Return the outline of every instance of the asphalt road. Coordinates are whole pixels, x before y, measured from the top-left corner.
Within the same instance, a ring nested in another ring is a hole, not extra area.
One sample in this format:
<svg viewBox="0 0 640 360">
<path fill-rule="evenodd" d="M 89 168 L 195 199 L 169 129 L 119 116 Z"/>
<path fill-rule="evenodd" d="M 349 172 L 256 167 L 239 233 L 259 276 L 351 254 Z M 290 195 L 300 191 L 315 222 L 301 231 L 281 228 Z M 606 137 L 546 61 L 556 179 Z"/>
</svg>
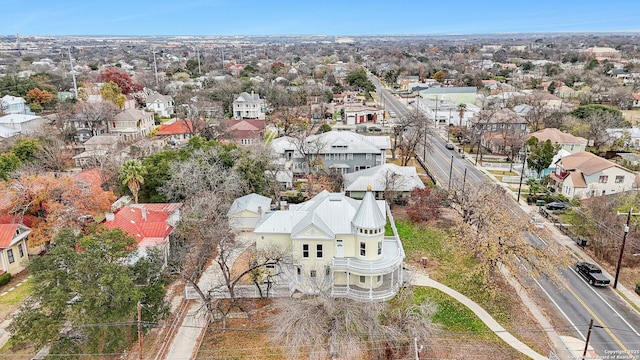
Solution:
<svg viewBox="0 0 640 360">
<path fill-rule="evenodd" d="M 557 310 L 556 314 L 546 315 L 562 317 L 569 325 L 563 329 L 556 329 L 562 334 L 585 340 L 590 320 L 594 318 L 594 327 L 589 341 L 601 359 L 640 359 L 640 314 L 633 309 L 609 288 L 593 288 L 572 268 L 562 270 L 563 281 L 556 286 L 543 279 L 535 281 Z M 426 151 L 420 148 L 417 152 L 419 156 L 426 155 L 424 161 L 439 187 L 457 186 L 463 185 L 477 188 L 484 182 L 490 180 L 474 166 L 475 158 L 463 158 L 457 150 L 446 149 L 444 140 L 439 136 L 432 136 L 431 147 Z M 399 117 L 412 111 L 404 100 L 400 100 L 383 87 L 375 77 L 370 77 L 386 106 L 394 111 Z M 531 242 L 544 245 L 544 241 L 528 233 Z M 512 211 L 525 214 L 524 210 L 514 202 Z"/>
<path fill-rule="evenodd" d="M 596 352 L 603 359 L 640 359 L 640 314 L 633 309 L 616 294 L 611 287 L 593 287 L 571 267 L 561 271 L 563 281 L 557 287 L 544 279 L 536 280 L 538 285 L 544 294 L 553 304 L 557 311 L 555 315 L 568 324 L 566 328 L 556 330 L 562 334 L 572 336 L 586 341 L 589 321 L 594 318 L 594 325 L 589 342 Z M 540 239 L 533 235 L 529 234 L 530 242 L 545 245 L 544 240 Z M 629 351 L 623 354 L 619 351 Z"/>
</svg>

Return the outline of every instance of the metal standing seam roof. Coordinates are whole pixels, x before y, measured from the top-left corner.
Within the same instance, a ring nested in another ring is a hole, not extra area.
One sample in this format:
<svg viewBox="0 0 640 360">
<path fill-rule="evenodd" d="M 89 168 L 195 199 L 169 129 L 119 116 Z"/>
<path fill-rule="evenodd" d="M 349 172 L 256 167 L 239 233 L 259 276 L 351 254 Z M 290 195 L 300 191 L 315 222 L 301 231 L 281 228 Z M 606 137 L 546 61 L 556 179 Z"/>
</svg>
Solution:
<svg viewBox="0 0 640 360">
<path fill-rule="evenodd" d="M 443 94 L 448 93 L 446 94 L 457 93 L 472 93 L 474 94 L 478 91 L 476 87 L 429 87 L 431 88 L 419 91 L 423 94 Z"/>
<path fill-rule="evenodd" d="M 355 226 L 359 228 L 370 229 L 376 229 L 384 227 L 386 224 L 386 219 L 378 206 L 372 191 L 367 191 L 359 207 L 357 212 L 353 218 L 352 223 Z"/>
<path fill-rule="evenodd" d="M 263 213 L 265 213 L 270 210 L 272 199 L 255 193 L 252 193 L 236 199 L 235 199 L 231 206 L 229 210 L 228 215 L 232 215 L 240 212 L 246 210 L 250 211 L 254 213 L 258 213 L 260 207 Z"/>
<path fill-rule="evenodd" d="M 372 191 L 384 191 L 388 185 L 393 185 L 395 191 L 410 191 L 415 188 L 424 188 L 424 184 L 417 174 L 415 167 L 408 166 L 402 167 L 392 163 L 385 163 L 385 164 L 343 175 L 345 190 L 350 191 L 365 191 L 369 185 Z M 388 177 L 390 173 L 400 175 L 392 184 L 388 184 Z"/>
<path fill-rule="evenodd" d="M 289 210 L 276 211 L 268 214 L 259 221 L 254 230 L 255 233 L 274 233 L 291 234 L 292 238 L 312 225 L 330 236 L 334 234 L 349 234 L 353 232 L 353 220 L 359 227 L 370 229 L 383 227 L 386 223 L 385 210 L 385 201 L 376 201 L 371 192 L 371 199 L 360 201 L 350 198 L 341 193 L 330 193 L 324 190 L 309 201 L 291 206 Z"/>
<path fill-rule="evenodd" d="M 10 114 L 0 117 L 0 123 L 4 124 L 19 123 L 24 123 L 40 118 L 40 117 L 35 115 L 17 114 Z"/>
<path fill-rule="evenodd" d="M 365 136 L 349 131 L 329 131 L 321 134 L 309 136 L 305 141 L 310 144 L 316 143 L 321 147 L 318 152 L 319 154 L 336 153 L 378 153 L 385 149 L 390 148 L 390 140 L 389 136 Z"/>
</svg>

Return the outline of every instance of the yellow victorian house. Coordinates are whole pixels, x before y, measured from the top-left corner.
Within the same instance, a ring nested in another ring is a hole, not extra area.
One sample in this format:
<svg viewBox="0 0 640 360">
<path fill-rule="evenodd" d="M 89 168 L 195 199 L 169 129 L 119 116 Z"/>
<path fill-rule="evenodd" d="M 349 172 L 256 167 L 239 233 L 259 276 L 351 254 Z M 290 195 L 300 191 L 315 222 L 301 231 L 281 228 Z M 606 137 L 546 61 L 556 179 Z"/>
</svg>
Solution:
<svg viewBox="0 0 640 360">
<path fill-rule="evenodd" d="M 287 275 L 279 277 L 281 283 L 286 282 L 292 293 L 317 294 L 324 292 L 334 297 L 343 297 L 361 301 L 386 301 L 395 296 L 403 282 L 403 274 L 402 265 L 405 254 L 388 206 L 384 200 L 376 200 L 370 189 L 365 194 L 363 200 L 356 200 L 339 193 L 331 193 L 325 190 L 306 202 L 289 206 L 289 210 L 266 213 L 258 222 L 254 230 L 257 250 L 269 250 L 274 248 L 287 249 L 290 261 L 282 266 L 282 273 Z M 385 229 L 388 223 L 391 234 L 385 235 Z"/>
</svg>

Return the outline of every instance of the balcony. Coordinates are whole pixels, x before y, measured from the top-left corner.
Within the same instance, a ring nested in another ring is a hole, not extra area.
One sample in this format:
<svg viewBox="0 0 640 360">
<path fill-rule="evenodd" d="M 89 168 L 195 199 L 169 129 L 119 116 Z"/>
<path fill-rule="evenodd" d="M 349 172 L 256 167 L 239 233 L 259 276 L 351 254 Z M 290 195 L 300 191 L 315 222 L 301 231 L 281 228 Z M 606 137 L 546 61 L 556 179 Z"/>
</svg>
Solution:
<svg viewBox="0 0 640 360">
<path fill-rule="evenodd" d="M 359 275 L 375 275 L 386 274 L 392 272 L 402 265 L 403 260 L 405 256 L 401 243 L 396 237 L 385 237 L 382 250 L 382 258 L 375 260 L 368 260 L 350 257 L 342 258 L 333 258 L 331 267 L 333 271 L 345 271 Z"/>
</svg>

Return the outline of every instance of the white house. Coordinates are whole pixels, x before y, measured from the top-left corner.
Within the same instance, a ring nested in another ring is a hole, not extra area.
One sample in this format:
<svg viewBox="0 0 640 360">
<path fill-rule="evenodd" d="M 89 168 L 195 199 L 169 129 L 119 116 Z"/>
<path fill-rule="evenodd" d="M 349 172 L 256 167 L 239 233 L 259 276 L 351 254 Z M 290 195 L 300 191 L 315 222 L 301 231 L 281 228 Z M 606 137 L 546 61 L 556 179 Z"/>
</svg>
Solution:
<svg viewBox="0 0 640 360">
<path fill-rule="evenodd" d="M 258 223 L 254 231 L 257 249 L 262 250 L 281 249 L 291 254 L 291 262 L 282 265 L 283 272 L 289 275 L 280 279 L 288 284 L 291 290 L 304 294 L 317 294 L 323 291 L 334 297 L 344 297 L 359 301 L 386 301 L 396 295 L 403 282 L 403 274 L 402 265 L 405 254 L 389 209 L 385 201 L 375 199 L 372 192 L 368 191 L 361 201 L 350 198 L 341 193 L 330 193 L 325 190 L 306 202 L 290 206 L 289 210 L 271 212 L 265 215 Z M 385 234 L 385 226 L 388 222 L 394 234 Z"/>
<path fill-rule="evenodd" d="M 33 115 L 29 107 L 26 103 L 25 99 L 21 97 L 17 97 L 9 95 L 4 95 L 0 100 L 0 110 L 5 114 L 20 114 Z"/>
<path fill-rule="evenodd" d="M 174 103 L 173 98 L 169 95 L 163 95 L 158 93 L 154 93 L 146 97 L 145 101 L 147 109 L 151 110 L 156 113 L 162 117 L 171 117 L 174 112 Z"/>
<path fill-rule="evenodd" d="M 0 117 L 0 125 L 14 130 L 19 132 L 24 135 L 31 135 L 41 133 L 44 131 L 44 126 L 46 122 L 44 118 L 37 116 L 33 115 L 19 114 L 11 114 Z"/>
<path fill-rule="evenodd" d="M 3 138 L 10 138 L 16 136 L 20 134 L 20 131 L 4 126 L 0 125 L 0 137 Z"/>
<path fill-rule="evenodd" d="M 259 94 L 242 92 L 233 102 L 233 117 L 236 119 L 257 119 L 264 120 L 266 117 L 266 101 L 260 98 Z"/>
<path fill-rule="evenodd" d="M 536 137 L 540 143 L 550 140 L 552 144 L 560 146 L 560 149 L 563 149 L 571 153 L 585 151 L 588 141 L 587 139 L 563 132 L 555 128 L 547 128 L 528 134 L 526 138 Z"/>
<path fill-rule="evenodd" d="M 554 182 L 556 187 L 561 193 L 570 198 L 585 198 L 623 192 L 631 190 L 635 187 L 637 174 L 617 164 L 588 152 L 579 152 L 560 158 L 556 163 L 555 172 L 551 173 L 551 178 Z"/>
<path fill-rule="evenodd" d="M 607 133 L 612 140 L 616 140 L 626 136 L 626 146 L 635 148 L 636 150 L 640 150 L 640 128 L 636 127 L 630 128 L 622 128 L 606 129 Z"/>
<path fill-rule="evenodd" d="M 368 190 L 372 191 L 377 199 L 384 199 L 385 192 L 392 192 L 397 195 L 402 199 L 407 197 L 414 188 L 422 189 L 426 187 L 418 175 L 414 166 L 401 166 L 391 163 L 386 163 L 381 165 L 374 167 L 343 175 L 344 189 L 346 194 L 353 198 L 362 199 Z"/>
</svg>

